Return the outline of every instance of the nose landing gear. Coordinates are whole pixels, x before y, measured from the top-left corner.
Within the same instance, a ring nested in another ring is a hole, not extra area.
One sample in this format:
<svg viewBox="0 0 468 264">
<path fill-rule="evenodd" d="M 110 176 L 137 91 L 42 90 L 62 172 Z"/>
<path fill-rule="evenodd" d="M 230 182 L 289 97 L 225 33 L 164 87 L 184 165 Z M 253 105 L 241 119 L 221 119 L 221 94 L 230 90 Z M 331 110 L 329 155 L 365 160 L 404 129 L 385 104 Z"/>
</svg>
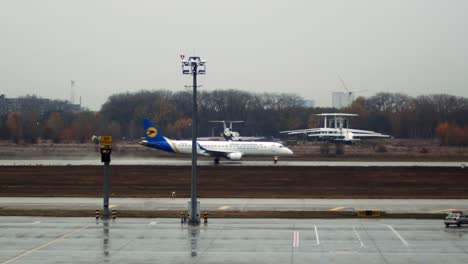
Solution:
<svg viewBox="0 0 468 264">
<path fill-rule="evenodd" d="M 278 156 L 274 156 L 274 164 L 277 164 L 278 160 Z"/>
</svg>

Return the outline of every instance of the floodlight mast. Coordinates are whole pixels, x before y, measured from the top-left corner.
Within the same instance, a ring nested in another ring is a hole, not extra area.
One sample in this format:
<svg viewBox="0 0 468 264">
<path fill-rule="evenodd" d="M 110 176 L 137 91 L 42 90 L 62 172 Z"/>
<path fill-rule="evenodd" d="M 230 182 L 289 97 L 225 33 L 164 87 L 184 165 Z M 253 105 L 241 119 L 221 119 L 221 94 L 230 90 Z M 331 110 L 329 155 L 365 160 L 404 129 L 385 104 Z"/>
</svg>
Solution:
<svg viewBox="0 0 468 264">
<path fill-rule="evenodd" d="M 198 206 L 197 201 L 197 140 L 196 142 L 197 136 L 197 75 L 202 74 L 202 75 L 206 74 L 206 61 L 200 59 L 200 57 L 189 57 L 188 60 L 184 60 L 185 56 L 181 54 L 182 64 L 182 73 L 186 75 L 193 75 L 193 91 L 192 114 L 192 164 L 191 187 L 191 203 L 189 224 L 194 225 L 198 225 L 200 222 L 200 217 L 198 213 L 197 206 Z"/>
</svg>

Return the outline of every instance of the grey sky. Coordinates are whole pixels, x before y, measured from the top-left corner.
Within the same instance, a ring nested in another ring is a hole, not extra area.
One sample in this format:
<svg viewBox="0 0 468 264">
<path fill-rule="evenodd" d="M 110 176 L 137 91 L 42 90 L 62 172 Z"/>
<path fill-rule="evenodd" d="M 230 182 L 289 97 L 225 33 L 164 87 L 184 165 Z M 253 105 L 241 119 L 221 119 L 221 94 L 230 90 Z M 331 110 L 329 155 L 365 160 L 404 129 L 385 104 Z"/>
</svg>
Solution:
<svg viewBox="0 0 468 264">
<path fill-rule="evenodd" d="M 352 90 L 368 89 L 363 95 L 368 96 L 380 91 L 401 92 L 411 95 L 445 93 L 468 97 L 468 1 L 444 0 L 391 0 L 263 1 L 243 0 L 229 1 L 213 0 L 181 1 L 53 0 L 0 0 L 0 92 L 12 97 L 28 94 L 63 99 L 70 99 L 70 80 L 76 80 L 76 98 L 82 96 L 84 105 L 97 110 L 110 94 L 145 89 L 159 89 L 184 90 L 183 86 L 190 83 L 190 77 L 181 75 L 179 54 L 191 55 L 194 51 L 208 61 L 207 75 L 200 78 L 203 90 L 226 89 L 231 88 L 259 92 L 283 92 L 296 93 L 308 99 L 314 99 L 319 106 L 331 106 L 331 91 L 343 90 L 336 75 L 340 74 Z"/>
</svg>

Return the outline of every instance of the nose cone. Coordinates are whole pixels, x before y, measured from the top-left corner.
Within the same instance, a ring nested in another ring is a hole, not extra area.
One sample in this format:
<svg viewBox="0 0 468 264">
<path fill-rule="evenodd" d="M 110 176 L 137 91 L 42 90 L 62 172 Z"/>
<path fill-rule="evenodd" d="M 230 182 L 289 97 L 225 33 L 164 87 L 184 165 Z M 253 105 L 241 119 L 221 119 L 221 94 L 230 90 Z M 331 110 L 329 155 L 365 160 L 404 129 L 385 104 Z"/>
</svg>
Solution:
<svg viewBox="0 0 468 264">
<path fill-rule="evenodd" d="M 285 148 L 285 154 L 288 155 L 293 155 L 294 154 L 293 151 L 288 148 Z"/>
</svg>

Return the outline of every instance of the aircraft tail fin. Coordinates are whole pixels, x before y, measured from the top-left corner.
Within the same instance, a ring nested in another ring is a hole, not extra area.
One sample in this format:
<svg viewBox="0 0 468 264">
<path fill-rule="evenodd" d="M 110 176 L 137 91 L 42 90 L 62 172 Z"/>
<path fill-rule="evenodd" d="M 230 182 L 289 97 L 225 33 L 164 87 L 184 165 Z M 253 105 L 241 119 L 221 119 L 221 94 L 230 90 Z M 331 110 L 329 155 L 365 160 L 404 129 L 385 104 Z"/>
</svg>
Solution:
<svg viewBox="0 0 468 264">
<path fill-rule="evenodd" d="M 158 131 L 151 121 L 145 118 L 144 117 L 143 122 L 145 133 L 145 137 L 148 142 L 157 142 L 166 141 L 165 137 Z"/>
</svg>

